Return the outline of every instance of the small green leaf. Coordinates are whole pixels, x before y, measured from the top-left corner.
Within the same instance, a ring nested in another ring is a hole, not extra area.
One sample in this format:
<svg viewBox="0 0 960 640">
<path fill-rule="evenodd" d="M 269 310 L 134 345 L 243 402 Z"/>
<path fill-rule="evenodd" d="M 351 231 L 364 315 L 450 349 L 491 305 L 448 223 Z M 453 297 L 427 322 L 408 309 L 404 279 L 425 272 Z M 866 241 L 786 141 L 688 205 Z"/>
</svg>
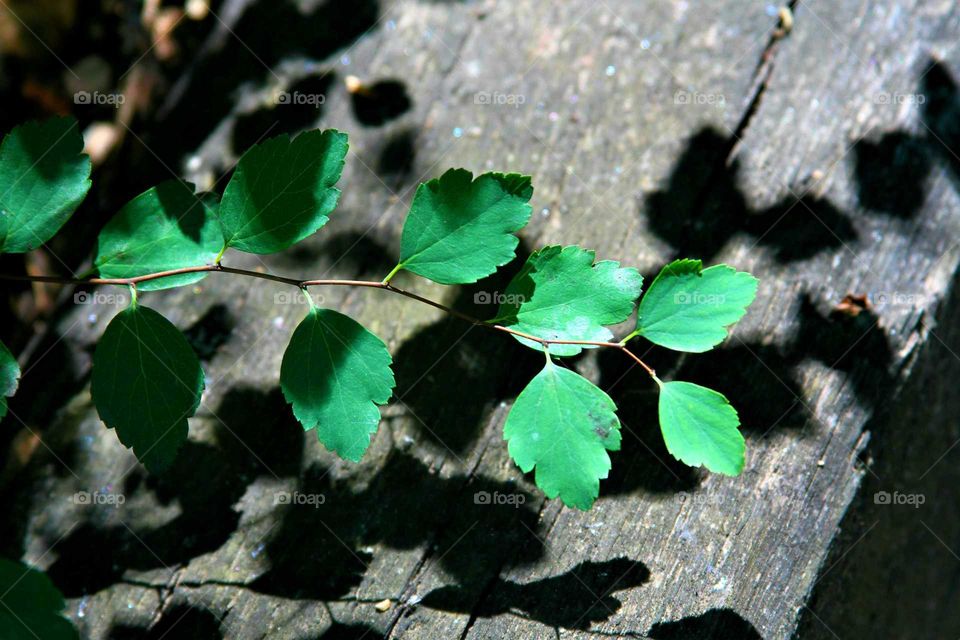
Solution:
<svg viewBox="0 0 960 640">
<path fill-rule="evenodd" d="M 378 405 L 385 404 L 390 398 L 395 382 L 391 367 L 392 360 L 386 346 L 379 338 L 349 317 L 333 310 L 313 308 L 296 329 L 283 356 L 280 379 L 282 390 L 296 417 L 307 431 L 316 427 L 320 443 L 341 457 L 356 462 L 363 456 L 381 420 Z"/>
<path fill-rule="evenodd" d="M 170 465 L 187 436 L 188 426 L 187 418 L 193 415 L 199 405 L 204 385 L 204 377 L 198 358 L 181 332 L 159 313 L 141 305 L 134 305 L 118 313 L 106 328 L 94 354 L 91 389 L 93 399 L 102 420 L 110 428 L 115 429 L 119 438 L 151 472 L 162 472 Z"/>
<path fill-rule="evenodd" d="M 674 261 L 662 269 L 639 304 L 637 333 L 654 343 L 677 351 L 696 352 L 708 351 L 727 337 L 727 328 L 738 321 L 755 298 L 758 282 L 753 276 L 724 265 L 716 265 L 703 270 L 700 260 L 686 260 Z"/>
<path fill-rule="evenodd" d="M 7 640 L 72 640 L 78 637 L 77 632 L 70 621 L 62 615 L 66 607 L 63 597 L 46 574 L 18 562 L 0 558 L 0 638 Z"/>
<path fill-rule="evenodd" d="M 15 393 L 17 389 L 21 372 L 17 361 L 14 356 L 4 344 L 0 341 L 0 420 L 5 417 L 7 410 L 7 398 L 12 397 Z"/>
<path fill-rule="evenodd" d="M 217 202 L 212 194 L 203 199 L 194 194 L 192 185 L 176 180 L 171 180 L 148 190 L 127 203 L 105 226 L 98 237 L 98 249 L 95 264 L 102 278 L 128 278 L 163 271 L 212 263 L 223 244 L 223 237 L 216 215 Z M 206 273 L 192 273 L 143 282 L 136 286 L 141 290 L 157 290 L 191 284 L 203 278 Z"/>
<path fill-rule="evenodd" d="M 440 177 L 419 186 L 402 231 L 400 262 L 396 270 L 405 269 L 441 284 L 457 284 L 472 283 L 494 272 L 497 268 L 513 259 L 519 240 L 514 234 L 526 225 L 531 215 L 530 199 L 534 190 L 529 177 L 516 174 L 485 173 L 473 180 L 472 173 L 463 169 L 451 169 Z"/>
<path fill-rule="evenodd" d="M 82 154 L 84 144 L 76 120 L 72 118 L 61 118 L 38 122 L 29 122 L 16 128 L 5 137 L 0 148 L 0 253 L 22 253 L 37 248 L 55 235 L 84 199 L 91 185 L 90 179 L 91 163 L 89 157 Z"/>
<path fill-rule="evenodd" d="M 548 246 L 530 255 L 524 266 L 507 288 L 496 320 L 514 329 L 546 339 L 563 340 L 610 341 L 614 335 L 604 325 L 618 324 L 628 318 L 641 291 L 642 278 L 635 268 L 619 268 L 619 263 L 612 261 L 594 262 L 595 253 L 576 246 Z M 553 344 L 548 349 L 554 356 L 573 356 L 589 346 Z M 538 350 L 542 349 L 539 343 L 518 336 L 519 342 Z"/>
<path fill-rule="evenodd" d="M 504 433 L 510 455 L 523 471 L 528 472 L 536 466 L 535 482 L 549 498 L 560 497 L 564 504 L 584 510 L 589 509 L 599 494 L 599 480 L 607 477 L 611 464 L 607 451 L 619 450 L 621 438 L 615 404 L 604 392 L 576 373 L 548 361 L 545 367 L 519 395 L 507 418 Z"/>
<path fill-rule="evenodd" d="M 303 132 L 292 140 L 286 134 L 272 138 L 249 149 L 241 158 L 223 196 L 219 212 L 226 246 L 247 252 L 261 254 L 278 252 L 311 235 L 323 226 L 338 203 L 340 192 L 335 186 L 340 177 L 348 148 L 347 135 L 335 130 Z"/>
<path fill-rule="evenodd" d="M 693 467 L 702 465 L 711 471 L 732 476 L 740 475 L 745 463 L 745 442 L 738 429 L 739 419 L 736 411 L 722 394 L 707 388 L 688 382 L 667 382 L 660 387 L 659 414 L 662 433 L 669 452 L 677 459 Z"/>
</svg>

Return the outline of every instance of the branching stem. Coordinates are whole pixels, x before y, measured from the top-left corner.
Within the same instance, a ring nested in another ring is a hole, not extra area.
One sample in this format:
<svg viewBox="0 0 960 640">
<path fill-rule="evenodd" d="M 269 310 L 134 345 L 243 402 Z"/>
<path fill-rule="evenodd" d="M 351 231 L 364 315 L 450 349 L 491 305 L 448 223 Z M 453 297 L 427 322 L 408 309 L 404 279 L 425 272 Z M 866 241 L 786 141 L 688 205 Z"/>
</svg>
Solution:
<svg viewBox="0 0 960 640">
<path fill-rule="evenodd" d="M 384 281 L 328 279 L 301 280 L 258 271 L 229 267 L 218 263 L 188 267 L 157 272 L 129 278 L 76 278 L 42 275 L 10 275 L 0 274 L 0 280 L 52 283 L 68 285 L 103 285 L 128 286 L 135 290 L 137 284 L 172 276 L 196 273 L 226 273 L 276 282 L 304 289 L 317 286 L 341 286 L 370 288 L 388 291 L 431 306 L 468 323 L 529 340 L 544 345 L 559 344 L 612 348 L 618 350 L 643 368 L 655 381 L 660 382 L 653 369 L 627 348 L 626 344 L 637 332 L 630 334 L 621 342 L 546 339 L 502 325 L 478 319 L 446 305 L 392 285 L 389 280 L 393 273 Z"/>
</svg>

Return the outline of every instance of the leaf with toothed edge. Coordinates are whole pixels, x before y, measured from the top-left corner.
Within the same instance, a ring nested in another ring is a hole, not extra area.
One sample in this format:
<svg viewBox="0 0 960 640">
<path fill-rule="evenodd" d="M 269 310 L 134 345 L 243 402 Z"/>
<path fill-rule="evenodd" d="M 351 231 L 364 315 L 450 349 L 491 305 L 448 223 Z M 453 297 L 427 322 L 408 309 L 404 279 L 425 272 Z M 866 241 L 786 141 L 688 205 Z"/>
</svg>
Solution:
<svg viewBox="0 0 960 640">
<path fill-rule="evenodd" d="M 395 383 L 391 367 L 392 360 L 385 344 L 375 335 L 348 316 L 329 309 L 313 308 L 296 329 L 283 356 L 280 378 L 282 392 L 306 431 L 316 428 L 320 442 L 342 458 L 359 463 L 381 421 L 379 407 L 389 400 Z"/>
<path fill-rule="evenodd" d="M 499 267 L 513 259 L 519 240 L 514 234 L 528 223 L 532 210 L 529 202 L 533 192 L 530 177 L 517 174 L 485 173 L 474 179 L 472 173 L 463 169 L 450 169 L 439 178 L 420 185 L 416 193 L 402 232 L 400 261 L 396 269 L 404 269 L 442 284 L 463 284 L 472 283 L 491 274 Z"/>
<path fill-rule="evenodd" d="M 674 381 L 661 384 L 659 403 L 659 415 L 662 433 L 669 452 L 676 458 L 688 465 L 695 467 L 702 465 L 712 471 L 726 475 L 735 476 L 742 472 L 745 462 L 745 441 L 739 430 L 739 419 L 736 411 L 722 394 L 692 383 Z"/>
<path fill-rule="evenodd" d="M 187 440 L 188 426 L 187 418 L 193 415 L 199 405 L 204 385 L 204 376 L 198 358 L 181 332 L 168 320 L 152 309 L 135 304 L 117 314 L 107 326 L 94 354 L 91 387 L 91 392 L 100 417 L 109 428 L 115 429 L 119 438 L 151 472 L 161 472 L 170 466 L 179 448 Z"/>
<path fill-rule="evenodd" d="M 549 498 L 559 497 L 568 506 L 588 511 L 599 494 L 599 480 L 607 477 L 611 464 L 607 451 L 619 451 L 621 438 L 615 403 L 608 395 L 577 373 L 548 361 L 544 368 L 519 395 L 506 420 L 504 434 L 511 457 L 525 473 L 535 468 L 535 482 Z"/>
<path fill-rule="evenodd" d="M 5 136 L 0 147 L 0 253 L 23 253 L 37 248 L 52 238 L 80 205 L 90 188 L 91 160 L 82 153 L 84 144 L 76 119 L 70 118 L 57 118 L 41 122 L 33 121 L 17 127 Z"/>
<path fill-rule="evenodd" d="M 727 327 L 739 321 L 755 298 L 758 282 L 751 274 L 737 271 L 726 265 L 716 265 L 703 270 L 701 261 L 685 259 L 670 263 L 662 269 L 640 302 L 638 309 L 637 333 L 654 343 L 677 351 L 696 352 L 708 351 L 727 337 Z"/>
<path fill-rule="evenodd" d="M 224 192 L 219 211 L 219 215 L 226 246 L 250 253 L 263 254 L 278 252 L 313 234 L 327 222 L 339 199 L 340 191 L 334 186 L 340 178 L 348 149 L 347 135 L 335 130 L 314 130 L 301 133 L 292 140 L 286 135 L 277 136 L 252 147 L 242 156 L 233 175 Z"/>
<path fill-rule="evenodd" d="M 127 203 L 104 227 L 99 234 L 95 264 L 102 278 L 129 278 L 164 271 L 213 263 L 224 241 L 216 214 L 217 208 L 216 197 L 211 193 L 202 198 L 194 194 L 193 185 L 177 180 L 170 180 L 148 190 Z M 158 290 L 185 285 L 200 281 L 207 273 L 193 273 L 172 276 L 140 283 L 137 288 L 143 291 Z"/>
<path fill-rule="evenodd" d="M 615 261 L 602 261 L 594 263 L 595 253 L 575 245 L 566 247 L 549 246 L 531 254 L 523 268 L 508 285 L 496 320 L 509 327 L 544 339 L 559 340 L 610 341 L 614 335 L 606 326 L 625 321 L 631 314 L 642 287 L 642 278 L 636 269 L 620 267 Z M 572 356 L 591 346 L 553 344 L 548 348 L 553 356 Z M 537 350 L 543 349 L 540 343 L 515 335 L 520 342 Z"/>
</svg>

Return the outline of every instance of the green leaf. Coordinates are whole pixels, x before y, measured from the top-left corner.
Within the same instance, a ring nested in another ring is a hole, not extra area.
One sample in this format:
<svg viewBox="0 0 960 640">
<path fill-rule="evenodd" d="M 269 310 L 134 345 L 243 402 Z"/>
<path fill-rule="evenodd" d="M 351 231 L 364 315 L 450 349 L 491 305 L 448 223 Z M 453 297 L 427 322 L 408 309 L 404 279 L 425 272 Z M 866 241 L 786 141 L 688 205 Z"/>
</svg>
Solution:
<svg viewBox="0 0 960 640">
<path fill-rule="evenodd" d="M 546 339 L 561 340 L 610 341 L 614 335 L 605 326 L 625 321 L 632 312 L 642 286 L 642 278 L 635 268 L 619 268 L 619 263 L 612 261 L 594 262 L 595 253 L 576 246 L 549 246 L 531 254 L 523 268 L 507 287 L 496 321 L 517 330 Z M 554 356 L 573 356 L 589 346 L 553 344 L 548 349 Z M 541 351 L 540 344 L 528 339 L 517 337 L 521 343 Z"/>
<path fill-rule="evenodd" d="M 703 270 L 700 260 L 677 260 L 664 267 L 639 304 L 637 333 L 654 343 L 677 351 L 696 352 L 708 351 L 727 337 L 727 327 L 737 322 L 755 298 L 758 282 L 753 276 L 724 265 L 717 265 Z"/>
<path fill-rule="evenodd" d="M 659 415 L 662 433 L 669 452 L 676 458 L 688 465 L 696 467 L 701 464 L 711 471 L 732 476 L 740 475 L 745 463 L 745 442 L 738 429 L 739 419 L 736 411 L 722 394 L 712 390 L 692 383 L 675 381 L 662 384 L 659 401 Z"/>
<path fill-rule="evenodd" d="M 98 249 L 95 264 L 102 278 L 128 278 L 163 271 L 213 263 L 223 243 L 222 233 L 216 215 L 216 197 L 209 195 L 204 200 L 194 194 L 193 185 L 177 180 L 171 180 L 148 190 L 127 203 L 105 226 L 98 237 Z M 143 282 L 136 286 L 141 290 L 157 290 L 191 284 L 202 279 L 206 273 L 192 273 Z"/>
<path fill-rule="evenodd" d="M 513 259 L 519 240 L 514 234 L 526 225 L 531 215 L 530 199 L 534 190 L 529 177 L 516 174 L 484 173 L 474 180 L 471 172 L 463 169 L 451 169 L 440 177 L 419 186 L 402 231 L 400 263 L 395 271 L 405 269 L 441 284 L 457 284 L 472 283 L 494 272 L 497 268 Z"/>
<path fill-rule="evenodd" d="M 71 640 L 79 637 L 71 622 L 62 615 L 66 606 L 63 598 L 50 579 L 43 573 L 18 562 L 0 558 L 0 636 L 5 640 Z"/>
<path fill-rule="evenodd" d="M 536 466 L 535 482 L 549 498 L 560 497 L 564 504 L 584 510 L 589 509 L 599 494 L 599 479 L 606 478 L 611 466 L 608 451 L 619 450 L 621 438 L 615 404 L 604 392 L 576 373 L 548 361 L 544 368 L 519 395 L 507 418 L 504 433 L 510 455 L 523 471 L 528 472 Z"/>
<path fill-rule="evenodd" d="M 13 396 L 17 389 L 21 372 L 17 361 L 14 356 L 4 344 L 0 341 L 0 420 L 5 417 L 7 410 L 7 398 Z"/>
<path fill-rule="evenodd" d="M 29 122 L 16 128 L 5 137 L 0 148 L 0 253 L 22 253 L 37 248 L 55 235 L 84 199 L 90 187 L 91 161 L 82 151 L 84 144 L 76 120 L 72 118 L 61 118 L 38 122 Z"/>
<path fill-rule="evenodd" d="M 311 235 L 323 226 L 338 203 L 340 192 L 335 186 L 340 177 L 348 148 L 347 135 L 335 130 L 303 132 L 292 140 L 286 135 L 275 137 L 249 149 L 241 158 L 223 196 L 219 213 L 226 246 L 247 252 L 261 254 L 278 252 Z"/>
<path fill-rule="evenodd" d="M 199 404 L 204 385 L 204 376 L 198 359 L 181 332 L 165 318 L 154 310 L 136 304 L 120 312 L 107 326 L 94 354 L 91 389 L 94 402 L 101 418 L 108 427 L 116 430 L 118 437 L 151 472 L 161 472 L 169 466 L 187 436 L 188 428 L 187 418 L 194 414 Z"/>
<path fill-rule="evenodd" d="M 358 462 L 367 449 L 380 421 L 379 405 L 385 404 L 390 398 L 395 382 L 390 366 L 392 361 L 386 346 L 378 337 L 346 315 L 327 309 L 313 308 L 296 329 L 283 356 L 280 379 L 282 390 L 296 417 L 307 431 L 316 427 L 320 443 L 343 458 Z"/>
</svg>

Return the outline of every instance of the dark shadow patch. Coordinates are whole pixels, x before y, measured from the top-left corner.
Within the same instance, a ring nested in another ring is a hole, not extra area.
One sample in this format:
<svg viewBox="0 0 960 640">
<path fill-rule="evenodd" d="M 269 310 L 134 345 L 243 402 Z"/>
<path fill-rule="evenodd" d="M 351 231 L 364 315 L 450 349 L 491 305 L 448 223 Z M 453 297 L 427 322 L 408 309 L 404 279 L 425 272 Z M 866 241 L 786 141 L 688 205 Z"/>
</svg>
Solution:
<svg viewBox="0 0 960 640">
<path fill-rule="evenodd" d="M 647 374 L 620 353 L 610 350 L 601 350 L 598 355 L 598 366 L 600 370 L 599 387 L 607 392 L 617 405 L 617 414 L 621 422 L 621 451 L 611 453 L 612 466 L 608 479 L 601 481 L 601 496 L 629 493 L 639 489 L 653 493 L 670 493 L 693 490 L 700 483 L 701 473 L 675 459 L 667 450 L 660 430 L 657 409 L 658 395 L 655 384 Z M 667 359 L 673 359 L 674 355 L 664 350 L 657 354 L 649 353 L 642 357 L 658 370 L 668 370 Z M 633 347 L 636 353 L 644 352 Z"/>
<path fill-rule="evenodd" d="M 384 637 L 382 633 L 372 627 L 362 624 L 345 624 L 336 622 L 316 640 L 373 640 Z"/>
<path fill-rule="evenodd" d="M 941 160 L 948 162 L 956 188 L 960 189 L 960 136 L 960 94 L 956 81 L 946 65 L 939 61 L 932 60 L 923 74 L 920 87 L 920 93 L 925 99 L 921 109 L 922 121 L 933 138 L 929 143 L 933 151 L 939 154 Z"/>
<path fill-rule="evenodd" d="M 236 323 L 227 306 L 219 303 L 212 306 L 184 332 L 186 339 L 201 361 L 206 362 L 212 359 L 219 349 L 229 341 Z"/>
<path fill-rule="evenodd" d="M 917 95 L 886 94 L 891 109 L 904 99 L 916 100 L 919 104 L 921 126 L 919 134 L 900 131 L 887 132 L 877 140 L 865 140 L 858 142 L 855 148 L 855 174 L 859 202 L 866 208 L 901 218 L 909 218 L 916 214 L 924 204 L 930 175 L 936 163 L 945 163 L 956 189 L 960 189 L 960 94 L 952 74 L 942 62 L 932 59 L 924 69 Z"/>
<path fill-rule="evenodd" d="M 916 214 L 924 203 L 927 178 L 931 170 L 931 160 L 926 144 L 908 133 L 895 132 L 882 136 L 879 141 L 861 140 L 855 146 L 855 177 L 859 202 L 865 207 L 891 215 L 907 218 Z"/>
<path fill-rule="evenodd" d="M 412 104 L 404 83 L 398 80 L 389 79 L 378 81 L 369 85 L 361 85 L 351 90 L 351 103 L 355 117 L 364 126 L 373 127 L 382 125 L 397 118 L 409 110 Z"/>
<path fill-rule="evenodd" d="M 459 586 L 444 586 L 428 593 L 420 603 L 429 608 L 486 618 L 510 614 L 537 621 L 555 629 L 569 629 L 588 630 L 593 624 L 607 620 L 620 610 L 622 602 L 612 595 L 616 592 L 637 588 L 649 581 L 651 571 L 641 562 L 621 557 L 600 562 L 590 560 L 582 562 L 563 574 L 522 584 L 497 577 L 485 598 L 478 602 L 472 593 L 466 592 Z"/>
<path fill-rule="evenodd" d="M 284 134 L 295 134 L 314 127 L 323 114 L 329 89 L 335 76 L 332 72 L 319 76 L 310 76 L 299 81 L 278 96 L 277 104 L 255 110 L 249 113 L 238 115 L 233 125 L 232 148 L 235 154 L 239 156 L 254 145 L 268 138 Z"/>
<path fill-rule="evenodd" d="M 858 236 L 848 217 L 827 200 L 809 195 L 804 190 L 762 210 L 751 209 L 738 185 L 739 163 L 736 159 L 727 165 L 724 160 L 732 147 L 731 140 L 713 129 L 706 128 L 692 136 L 672 171 L 666 189 L 648 194 L 645 203 L 649 227 L 655 234 L 673 247 L 677 258 L 696 256 L 708 262 L 717 255 L 735 234 L 744 233 L 753 237 L 757 243 L 770 248 L 779 261 L 788 262 L 807 259 L 825 251 L 835 249 L 855 240 Z"/>
<path fill-rule="evenodd" d="M 343 231 L 322 236 L 322 243 L 316 247 L 312 247 L 307 243 L 298 243 L 283 253 L 272 257 L 279 266 L 296 267 L 315 267 L 321 256 L 329 262 L 328 272 L 336 271 L 339 277 L 379 280 L 395 266 L 396 258 L 393 252 L 371 234 L 354 231 Z"/>
<path fill-rule="evenodd" d="M 411 176 L 411 172 L 416 158 L 416 132 L 411 129 L 403 129 L 389 136 L 381 149 L 376 165 L 378 174 L 391 180 L 394 186 L 398 187 L 406 183 Z"/>
<path fill-rule="evenodd" d="M 701 615 L 686 617 L 676 621 L 655 623 L 647 633 L 648 637 L 658 640 L 764 640 L 757 629 L 748 621 L 730 608 L 718 608 L 709 610 Z"/>
<path fill-rule="evenodd" d="M 272 568 L 249 586 L 256 591 L 290 598 L 335 599 L 357 586 L 371 558 L 366 546 L 380 544 L 395 549 L 411 550 L 427 543 L 432 557 L 438 558 L 443 569 L 455 575 L 462 587 L 477 593 L 506 564 L 535 562 L 542 554 L 542 547 L 523 546 L 539 528 L 538 513 L 532 506 L 535 497 L 510 484 L 484 478 L 455 475 L 445 478 L 406 453 L 394 452 L 382 470 L 366 488 L 358 491 L 331 481 L 326 469 L 311 468 L 298 490 L 303 495 L 323 495 L 322 505 L 291 504 L 283 509 L 282 520 L 265 546 Z M 513 496 L 513 504 L 490 504 L 480 497 L 483 493 Z"/>
<path fill-rule="evenodd" d="M 82 522 L 58 545 L 59 557 L 47 573 L 65 595 L 75 597 L 96 592 L 118 581 L 127 569 L 145 570 L 176 565 L 219 548 L 238 526 L 239 514 L 233 507 L 257 476 L 288 476 L 298 474 L 303 445 L 302 430 L 292 417 L 279 391 L 267 393 L 241 388 L 230 391 L 218 407 L 219 424 L 215 428 L 217 445 L 188 441 L 182 448 L 169 471 L 162 476 L 150 476 L 139 466 L 126 477 L 122 492 L 128 502 L 145 497 L 159 505 L 179 505 L 179 514 L 164 524 L 150 528 L 129 528 L 121 524 L 100 527 L 95 509 L 114 509 L 110 506 L 90 506 L 90 520 Z M 91 549 L 108 549 L 111 553 L 91 553 Z"/>
<path fill-rule="evenodd" d="M 194 640 L 218 640 L 224 637 L 220 628 L 220 622 L 215 614 L 205 608 L 183 604 L 172 607 L 150 628 L 128 625 L 112 626 L 108 633 L 108 637 L 114 640 L 153 640 L 187 638 Z"/>
<path fill-rule="evenodd" d="M 795 372 L 796 361 L 782 353 L 778 347 L 731 340 L 730 344 L 685 360 L 675 379 L 696 383 L 723 393 L 737 410 L 743 432 L 764 436 L 776 429 L 802 429 L 807 426 L 809 415 L 803 401 L 803 390 Z"/>
<path fill-rule="evenodd" d="M 235 24 L 214 29 L 197 56 L 196 61 L 167 94 L 167 102 L 161 107 L 154 132 L 143 140 L 168 166 L 179 166 L 182 153 L 199 147 L 211 132 L 224 121 L 233 110 L 239 92 L 251 84 L 262 85 L 279 61 L 300 57 L 320 61 L 352 43 L 377 25 L 379 17 L 379 2 L 375 0 L 315 3 L 316 9 L 305 13 L 294 0 L 250 3 Z M 259 129 L 250 123 L 242 134 L 247 138 Z"/>
<path fill-rule="evenodd" d="M 804 358 L 812 358 L 831 368 L 845 373 L 858 399 L 871 407 L 876 407 L 883 401 L 894 382 L 893 373 L 890 369 L 894 356 L 888 337 L 880 325 L 879 318 L 872 310 L 865 310 L 854 317 L 835 311 L 828 314 L 822 314 L 807 295 L 802 295 L 799 308 L 800 326 L 793 347 L 794 358 L 798 361 Z"/>
<path fill-rule="evenodd" d="M 451 317 L 446 317 L 417 332 L 400 347 L 394 358 L 396 379 L 395 402 L 410 410 L 426 439 L 457 454 L 465 452 L 478 436 L 484 419 L 500 401 L 515 397 L 542 368 L 543 356 L 508 336 L 491 335 L 490 331 Z M 452 307 L 480 320 L 494 317 L 499 307 L 497 300 L 526 259 L 528 252 L 522 244 L 518 249 L 519 257 L 493 275 L 475 284 L 462 287 Z"/>
</svg>

